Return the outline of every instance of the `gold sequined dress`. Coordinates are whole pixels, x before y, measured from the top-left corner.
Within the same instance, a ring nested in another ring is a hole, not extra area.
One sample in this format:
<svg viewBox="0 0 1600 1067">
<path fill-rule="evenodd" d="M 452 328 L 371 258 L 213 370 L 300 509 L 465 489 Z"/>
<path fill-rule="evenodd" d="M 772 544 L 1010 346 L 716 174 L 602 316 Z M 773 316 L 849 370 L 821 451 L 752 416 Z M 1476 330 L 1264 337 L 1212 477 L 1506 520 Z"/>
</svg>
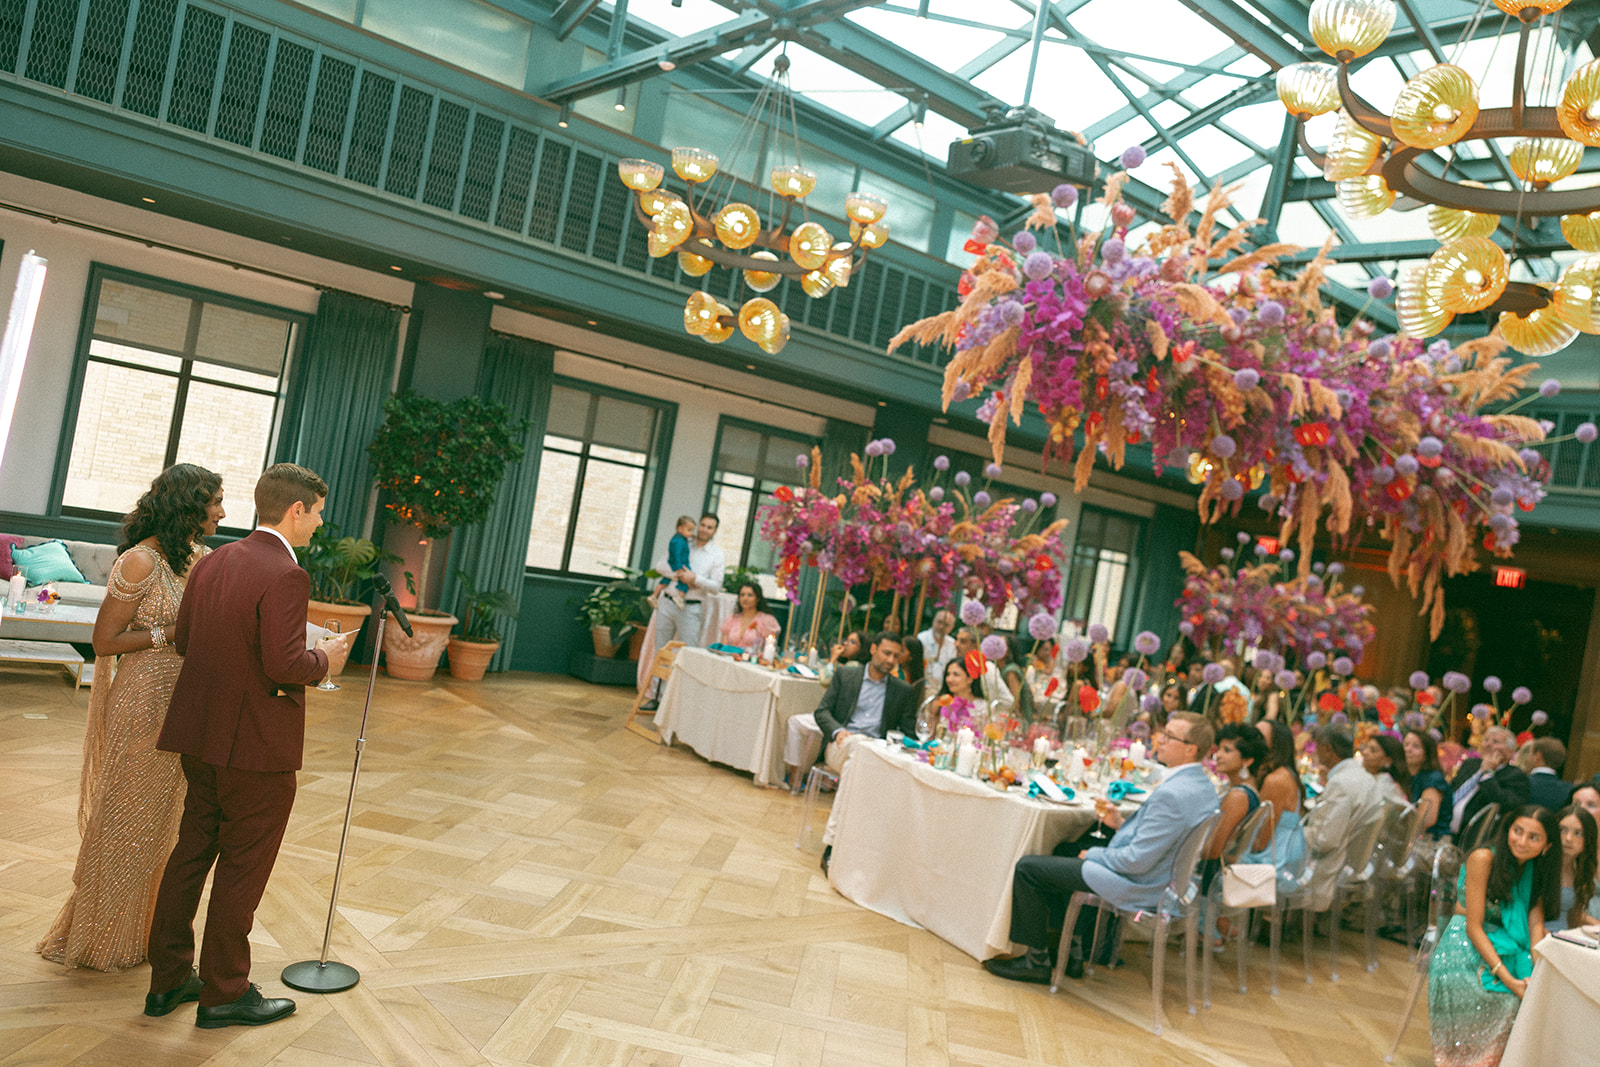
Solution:
<svg viewBox="0 0 1600 1067">
<path fill-rule="evenodd" d="M 73 891 L 37 951 L 52 961 L 104 971 L 128 969 L 145 960 L 154 902 L 164 868 L 176 837 L 186 790 L 178 755 L 155 747 L 183 660 L 171 645 L 96 659 L 85 738 L 79 809 L 80 848 L 73 878 Z M 138 544 L 118 558 L 107 581 L 107 596 L 138 604 L 128 628 L 147 631 L 159 625 L 169 635 L 177 616 L 184 586 L 160 552 Z M 155 565 L 146 580 L 135 584 L 122 578 L 123 564 L 134 551 L 146 553 Z"/>
</svg>

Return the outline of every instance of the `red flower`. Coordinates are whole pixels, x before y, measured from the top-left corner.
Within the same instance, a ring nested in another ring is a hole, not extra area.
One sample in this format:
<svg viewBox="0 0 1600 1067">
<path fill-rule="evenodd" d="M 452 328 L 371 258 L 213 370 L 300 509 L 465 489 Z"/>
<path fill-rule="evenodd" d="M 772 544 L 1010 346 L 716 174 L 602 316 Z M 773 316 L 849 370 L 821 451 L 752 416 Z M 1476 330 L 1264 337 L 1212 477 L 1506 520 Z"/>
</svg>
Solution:
<svg viewBox="0 0 1600 1067">
<path fill-rule="evenodd" d="M 1097 411 L 1089 412 L 1086 422 L 1086 425 L 1089 430 L 1097 430 L 1104 421 L 1104 417 L 1102 413 Z"/>
<path fill-rule="evenodd" d="M 1465 517 L 1469 506 L 1467 500 L 1463 498 L 1458 498 L 1453 505 L 1454 509 L 1459 516 Z"/>
<path fill-rule="evenodd" d="M 1096 399 L 1102 401 L 1106 400 L 1109 394 L 1109 382 L 1104 376 L 1096 378 L 1095 389 Z"/>
<path fill-rule="evenodd" d="M 781 485 L 775 490 L 773 495 L 780 501 L 786 503 L 792 502 L 794 498 L 794 493 L 790 487 Z"/>
<path fill-rule="evenodd" d="M 963 272 L 958 282 L 958 296 L 965 297 L 971 293 L 975 285 L 975 280 L 973 275 L 969 272 Z"/>
<path fill-rule="evenodd" d="M 1151 366 L 1146 381 L 1146 389 L 1150 392 L 1154 393 L 1159 391 L 1160 383 L 1155 367 Z"/>
<path fill-rule="evenodd" d="M 1186 362 L 1194 355 L 1196 348 L 1196 342 L 1191 339 L 1171 348 L 1171 355 L 1174 365 L 1180 365 Z"/>
<path fill-rule="evenodd" d="M 988 244 L 969 237 L 965 242 L 963 246 L 963 250 L 969 253 L 982 256 L 987 252 Z"/>
<path fill-rule="evenodd" d="M 1393 701 L 1386 697 L 1381 697 L 1376 701 L 1376 706 L 1381 722 L 1386 726 L 1393 726 L 1397 708 Z"/>
<path fill-rule="evenodd" d="M 1325 692 L 1318 698 L 1318 705 L 1321 710 L 1332 712 L 1336 712 L 1342 710 L 1343 706 L 1343 700 L 1336 694 L 1332 692 Z"/>
<path fill-rule="evenodd" d="M 1137 431 L 1131 431 L 1126 434 L 1126 443 L 1136 445 L 1142 442 L 1142 435 Z"/>
<path fill-rule="evenodd" d="M 1443 458 L 1437 455 L 1431 456 L 1419 456 L 1417 458 L 1420 465 L 1427 468 L 1436 468 L 1440 466 Z"/>
<path fill-rule="evenodd" d="M 1424 689 L 1416 692 L 1416 699 L 1419 705 L 1432 706 L 1435 702 L 1435 694 L 1427 689 Z"/>
<path fill-rule="evenodd" d="M 1402 479 L 1396 479 L 1385 485 L 1385 493 L 1394 501 L 1398 503 L 1407 500 L 1412 494 L 1412 488 L 1410 483 Z"/>
<path fill-rule="evenodd" d="M 1047 555 L 1041 554 L 1034 559 L 1033 568 L 1038 571 L 1047 571 L 1055 569 L 1055 562 Z"/>
<path fill-rule="evenodd" d="M 981 650 L 972 650 L 967 653 L 964 659 L 964 666 L 970 678 L 979 679 L 986 673 L 987 661 Z"/>
<path fill-rule="evenodd" d="M 1524 498 L 1519 498 L 1517 502 L 1519 509 L 1526 512 L 1533 510 L 1536 504 L 1535 501 Z"/>
<path fill-rule="evenodd" d="M 1294 428 L 1294 436 L 1297 442 L 1304 447 L 1325 445 L 1331 438 L 1331 430 L 1327 424 L 1320 421 L 1300 424 Z"/>
<path fill-rule="evenodd" d="M 1052 696 L 1059 686 L 1060 678 L 1052 676 L 1047 685 L 1045 692 L 1046 697 Z"/>
<path fill-rule="evenodd" d="M 1097 690 L 1086 684 L 1080 686 L 1078 693 L 1078 701 L 1084 713 L 1092 713 L 1100 706 L 1100 696 Z"/>
</svg>

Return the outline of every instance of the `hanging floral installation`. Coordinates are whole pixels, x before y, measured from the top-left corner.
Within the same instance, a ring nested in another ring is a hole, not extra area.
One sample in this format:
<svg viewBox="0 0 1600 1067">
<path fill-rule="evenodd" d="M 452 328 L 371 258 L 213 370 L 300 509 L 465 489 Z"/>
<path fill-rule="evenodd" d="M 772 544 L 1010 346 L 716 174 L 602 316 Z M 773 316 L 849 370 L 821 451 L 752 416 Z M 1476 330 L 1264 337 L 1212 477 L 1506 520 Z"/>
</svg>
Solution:
<svg viewBox="0 0 1600 1067">
<path fill-rule="evenodd" d="M 1248 491 L 1265 486 L 1259 505 L 1281 523 L 1280 538 L 1299 547 L 1300 575 L 1307 575 L 1318 530 L 1346 545 L 1371 526 L 1390 542 L 1389 574 L 1410 587 L 1437 636 L 1444 618 L 1441 578 L 1474 570 L 1476 545 L 1507 558 L 1518 539 L 1516 510 L 1530 510 L 1543 495 L 1550 467 L 1531 446 L 1544 438 L 1544 426 L 1513 411 L 1536 363 L 1513 366 L 1497 333 L 1456 347 L 1376 334 L 1373 322 L 1360 316 L 1343 328 L 1318 296 L 1332 241 L 1293 278 L 1280 278 L 1272 265 L 1299 247 L 1276 243 L 1239 253 L 1257 219 L 1223 230 L 1217 219 L 1230 203 L 1229 190 L 1213 188 L 1191 230 L 1196 205 L 1177 168 L 1164 211 L 1171 220 L 1134 249 L 1125 240 L 1135 211 L 1120 198 L 1127 171 L 1115 173 L 1104 185 L 1111 229 L 1084 236 L 1065 252 L 1041 250 L 1031 229 L 1056 227 L 1055 209 L 1076 201 L 1071 185 L 1037 197 L 1026 228 L 1004 243 L 993 221 L 981 219 L 967 248 L 980 258 L 962 280 L 959 308 L 906 326 L 890 343 L 940 344 L 953 350 L 944 380 L 944 404 L 979 398 L 996 462 L 1003 459 L 1007 421 L 1017 422 L 1031 399 L 1050 427 L 1045 462 L 1072 466 L 1077 488 L 1086 486 L 1097 455 L 1120 469 L 1128 445 L 1148 442 L 1156 469 L 1185 468 L 1202 489 L 1198 508 L 1207 523 L 1237 509 Z M 1368 288 L 1371 301 L 1386 300 L 1394 287 L 1381 277 Z"/>
<path fill-rule="evenodd" d="M 927 605 L 949 605 L 962 593 L 1000 609 L 1011 602 L 1029 619 L 1030 632 L 1055 629 L 1054 614 L 1061 606 L 1060 536 L 1065 520 L 1034 529 L 1040 510 L 1056 504 L 1051 493 L 1018 502 L 1008 498 L 992 499 L 986 488 L 971 489 L 970 475 L 958 471 L 943 485 L 950 463 L 944 456 L 934 459 L 935 477 L 925 486 L 919 486 L 912 470 L 893 480 L 886 473 L 895 442 L 887 439 L 868 443 L 866 461 L 852 454 L 850 477 L 839 479 L 836 494 L 821 488 L 819 449 L 796 457 L 796 464 L 810 470 L 806 487 L 780 487 L 763 510 L 761 535 L 779 554 L 778 578 L 792 601 L 799 602 L 807 567 L 816 569 L 820 588 L 830 577 L 848 588 L 868 583 L 868 601 L 880 591 L 893 590 L 892 615 L 910 607 L 907 633 L 919 628 Z M 824 598 L 815 595 L 807 645 L 815 646 Z M 998 477 L 1001 469 L 992 463 L 987 476 Z M 881 456 L 882 468 L 875 476 L 872 470 Z"/>
</svg>

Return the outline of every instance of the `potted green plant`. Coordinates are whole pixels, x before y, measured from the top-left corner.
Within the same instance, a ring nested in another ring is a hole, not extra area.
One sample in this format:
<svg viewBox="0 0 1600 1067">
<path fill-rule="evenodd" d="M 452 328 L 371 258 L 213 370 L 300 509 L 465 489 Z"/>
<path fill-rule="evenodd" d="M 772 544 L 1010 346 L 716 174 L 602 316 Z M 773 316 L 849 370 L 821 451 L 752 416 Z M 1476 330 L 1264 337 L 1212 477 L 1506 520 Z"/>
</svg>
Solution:
<svg viewBox="0 0 1600 1067">
<path fill-rule="evenodd" d="M 400 562 L 400 558 L 367 539 L 341 535 L 336 525 L 327 523 L 314 533 L 308 545 L 295 549 L 297 558 L 310 577 L 310 599 L 307 610 L 307 623 L 349 633 L 358 630 L 371 613 L 370 605 L 358 599 L 362 584 L 370 580 L 378 573 L 380 565 L 387 562 Z M 330 664 L 330 675 L 338 675 L 345 666 L 346 651 Z"/>
<path fill-rule="evenodd" d="M 519 607 L 517 599 L 507 590 L 477 590 L 466 572 L 458 570 L 457 575 L 461 587 L 460 608 L 462 621 L 460 633 L 450 636 L 448 644 L 448 663 L 451 676 L 456 679 L 474 681 L 482 679 L 490 661 L 501 645 L 498 619 L 514 615 Z"/>
<path fill-rule="evenodd" d="M 422 554 L 416 585 L 416 611 L 410 615 L 415 636 L 407 638 L 397 626 L 385 629 L 384 653 L 390 676 L 411 680 L 431 679 L 457 618 L 434 609 L 429 599 L 429 576 L 434 543 L 457 527 L 482 521 L 488 514 L 507 464 L 522 459 L 525 422 L 513 418 L 506 407 L 470 394 L 448 403 L 409 391 L 392 396 L 385 404 L 385 418 L 368 449 L 376 483 L 386 494 L 385 507 L 392 518 L 417 528 Z"/>
<path fill-rule="evenodd" d="M 590 629 L 595 655 L 602 659 L 614 658 L 636 632 L 641 638 L 648 615 L 646 596 L 632 578 L 624 578 L 595 587 L 580 604 L 577 619 Z"/>
</svg>

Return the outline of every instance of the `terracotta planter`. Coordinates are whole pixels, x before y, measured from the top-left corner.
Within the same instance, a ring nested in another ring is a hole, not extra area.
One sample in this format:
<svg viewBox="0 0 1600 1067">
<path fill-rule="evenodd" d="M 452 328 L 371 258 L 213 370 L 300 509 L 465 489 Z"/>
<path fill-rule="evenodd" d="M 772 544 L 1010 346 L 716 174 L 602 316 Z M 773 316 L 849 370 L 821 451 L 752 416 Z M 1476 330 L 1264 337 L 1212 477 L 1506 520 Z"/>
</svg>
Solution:
<svg viewBox="0 0 1600 1067">
<path fill-rule="evenodd" d="M 628 640 L 628 659 L 634 661 L 639 660 L 645 634 L 645 626 L 636 626 Z"/>
<path fill-rule="evenodd" d="M 391 620 L 384 630 L 384 653 L 387 672 L 391 677 L 402 680 L 429 681 L 437 669 L 438 662 L 446 647 L 450 631 L 460 621 L 448 614 L 427 614 L 413 613 L 408 616 L 415 635 L 408 638 L 402 629 Z"/>
<path fill-rule="evenodd" d="M 595 626 L 591 631 L 594 653 L 599 659 L 613 659 L 621 646 L 611 642 L 610 628 L 603 626 Z"/>
<path fill-rule="evenodd" d="M 325 628 L 330 619 L 339 623 L 341 633 L 353 633 L 359 630 L 372 610 L 369 605 L 326 602 L 312 600 L 308 602 L 307 623 Z M 350 649 L 330 654 L 330 676 L 338 676 L 345 667 Z"/>
<path fill-rule="evenodd" d="M 453 636 L 448 640 L 448 666 L 451 677 L 458 680 L 477 681 L 482 679 L 491 660 L 500 646 L 500 641 L 489 642 L 471 641 Z"/>
</svg>

